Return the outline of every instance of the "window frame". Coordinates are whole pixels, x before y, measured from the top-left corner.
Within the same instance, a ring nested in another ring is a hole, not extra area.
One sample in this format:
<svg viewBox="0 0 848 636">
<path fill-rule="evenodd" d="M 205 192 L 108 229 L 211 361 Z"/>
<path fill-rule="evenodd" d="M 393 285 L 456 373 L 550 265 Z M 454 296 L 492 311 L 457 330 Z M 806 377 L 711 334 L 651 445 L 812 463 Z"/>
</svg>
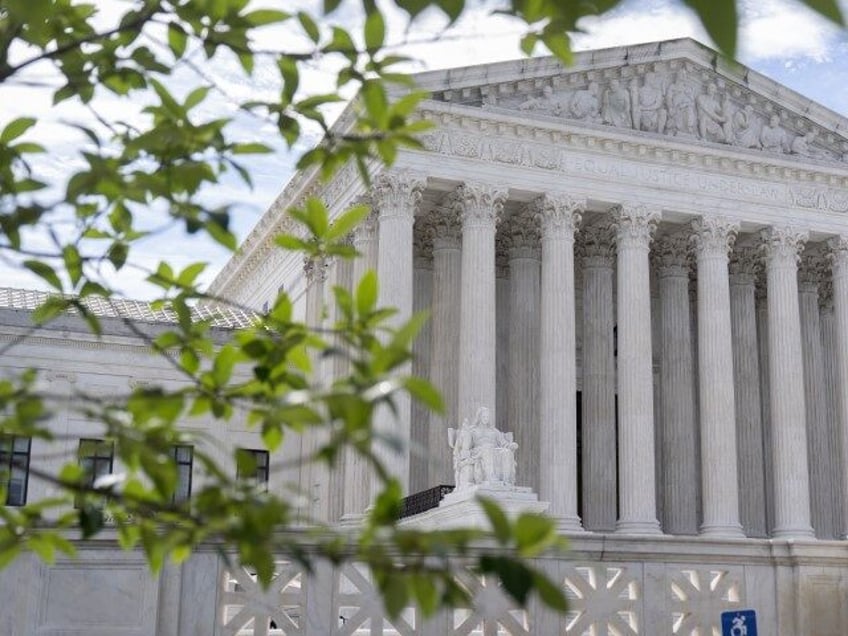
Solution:
<svg viewBox="0 0 848 636">
<path fill-rule="evenodd" d="M 25 507 L 28 497 L 28 484 L 30 468 L 32 444 L 32 437 L 9 435 L 1 435 L 0 440 L 0 473 L 4 478 L 6 495 L 3 506 Z M 21 495 L 17 501 L 12 501 L 12 491 L 11 486 L 16 469 L 21 470 L 23 475 Z M 26 451 L 16 451 L 16 443 L 20 440 L 26 440 Z M 23 463 L 16 458 L 25 457 Z M 6 444 L 8 444 L 8 450 L 6 450 Z"/>
<path fill-rule="evenodd" d="M 175 463 L 177 470 L 177 483 L 170 501 L 175 504 L 179 504 L 189 500 L 192 494 L 193 480 L 193 464 L 194 446 L 189 444 L 176 444 L 170 447 L 170 457 Z M 188 466 L 188 481 L 184 498 L 179 495 L 181 482 L 180 478 L 181 474 L 180 469 L 181 466 Z M 179 454 L 179 450 L 187 450 L 189 454 L 187 461 L 180 461 Z"/>
<path fill-rule="evenodd" d="M 236 449 L 236 478 L 240 481 L 252 481 L 257 487 L 261 486 L 267 491 L 268 488 L 270 468 L 270 454 L 268 450 L 251 448 L 240 448 Z M 243 461 L 238 458 L 242 454 L 249 454 L 254 464 L 254 469 L 253 474 L 242 474 Z"/>
<path fill-rule="evenodd" d="M 100 438 L 80 438 L 77 453 L 78 464 L 82 467 L 85 473 L 81 485 L 89 488 L 93 486 L 99 476 L 112 474 L 114 470 L 114 464 L 115 446 L 114 442 L 108 442 Z M 97 468 L 101 463 L 102 460 L 108 460 L 108 468 L 106 472 L 98 472 Z M 89 444 L 92 445 L 95 451 L 93 455 L 83 455 L 84 447 Z M 93 460 L 92 470 L 85 470 L 85 460 Z M 81 507 L 81 499 L 79 495 L 75 502 L 75 508 Z M 106 447 L 109 451 L 108 455 L 100 452 Z"/>
</svg>

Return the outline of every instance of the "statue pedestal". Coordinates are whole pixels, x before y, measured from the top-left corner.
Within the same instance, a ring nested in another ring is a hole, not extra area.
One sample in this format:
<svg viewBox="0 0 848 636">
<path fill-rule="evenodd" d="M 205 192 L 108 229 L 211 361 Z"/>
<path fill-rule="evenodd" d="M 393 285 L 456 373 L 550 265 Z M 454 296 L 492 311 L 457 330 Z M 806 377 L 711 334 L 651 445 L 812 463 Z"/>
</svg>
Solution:
<svg viewBox="0 0 848 636">
<path fill-rule="evenodd" d="M 477 500 L 477 496 L 486 497 L 495 500 L 507 516 L 512 519 L 525 512 L 542 513 L 550 506 L 549 502 L 541 502 L 531 488 L 482 484 L 470 486 L 446 495 L 437 508 L 432 509 L 403 521 L 402 525 L 412 526 L 428 530 L 455 528 L 478 528 L 491 530 L 487 516 Z"/>
</svg>

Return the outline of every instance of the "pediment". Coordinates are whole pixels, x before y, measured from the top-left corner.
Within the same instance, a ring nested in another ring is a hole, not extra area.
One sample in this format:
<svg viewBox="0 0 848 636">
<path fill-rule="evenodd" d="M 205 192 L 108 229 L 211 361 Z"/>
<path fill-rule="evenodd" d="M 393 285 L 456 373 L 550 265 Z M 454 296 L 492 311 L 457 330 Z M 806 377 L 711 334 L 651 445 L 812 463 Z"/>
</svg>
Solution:
<svg viewBox="0 0 848 636">
<path fill-rule="evenodd" d="M 450 71 L 440 79 L 436 72 L 421 75 L 422 85 L 431 90 L 432 99 L 532 119 L 601 126 L 689 142 L 723 144 L 774 155 L 831 163 L 848 161 L 848 120 L 739 64 L 722 60 L 715 52 L 689 39 L 578 54 L 574 66 L 566 68 L 550 57 Z"/>
</svg>

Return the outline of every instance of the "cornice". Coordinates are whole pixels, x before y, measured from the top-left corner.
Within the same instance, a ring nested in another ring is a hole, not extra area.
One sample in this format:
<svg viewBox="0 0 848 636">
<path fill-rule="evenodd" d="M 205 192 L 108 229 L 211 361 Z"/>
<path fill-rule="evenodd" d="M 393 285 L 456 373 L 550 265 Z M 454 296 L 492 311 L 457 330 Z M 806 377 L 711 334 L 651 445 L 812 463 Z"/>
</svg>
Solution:
<svg viewBox="0 0 848 636">
<path fill-rule="evenodd" d="M 819 162 L 790 155 L 773 155 L 754 150 L 712 142 L 656 135 L 652 133 L 583 122 L 546 118 L 530 119 L 515 111 L 497 111 L 428 100 L 419 109 L 420 117 L 438 123 L 437 129 L 421 136 L 427 151 L 445 155 L 541 170 L 562 172 L 568 151 L 586 151 L 612 157 L 648 161 L 655 166 L 695 169 L 712 174 L 768 180 L 789 187 L 789 200 L 785 203 L 804 208 L 826 209 L 836 212 L 848 212 L 848 165 L 832 162 Z"/>
</svg>

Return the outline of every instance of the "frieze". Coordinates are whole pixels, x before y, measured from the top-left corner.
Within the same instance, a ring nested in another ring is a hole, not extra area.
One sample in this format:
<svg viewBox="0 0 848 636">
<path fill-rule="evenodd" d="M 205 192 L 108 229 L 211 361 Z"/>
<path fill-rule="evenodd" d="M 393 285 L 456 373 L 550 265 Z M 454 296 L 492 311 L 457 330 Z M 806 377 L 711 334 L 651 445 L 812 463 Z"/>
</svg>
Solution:
<svg viewBox="0 0 848 636">
<path fill-rule="evenodd" d="M 561 135 L 557 146 L 552 134 L 544 143 L 534 140 L 521 142 L 513 139 L 484 138 L 485 134 L 466 132 L 460 135 L 452 128 L 443 128 L 442 132 L 432 133 L 423 139 L 426 149 L 437 153 L 568 173 L 657 186 L 666 188 L 755 200 L 783 205 L 788 203 L 807 208 L 828 210 L 843 213 L 848 212 L 848 189 L 821 185 L 793 186 L 762 180 L 762 178 L 792 178 L 793 169 L 722 157 L 713 157 L 673 150 L 653 149 L 651 158 L 679 165 L 700 165 L 712 170 L 721 169 L 734 173 L 725 175 L 712 172 L 695 173 L 681 168 L 621 160 L 629 156 L 644 159 L 649 150 L 647 146 L 630 142 L 596 139 L 582 135 Z M 569 151 L 566 144 L 589 149 L 598 148 L 617 154 L 617 159 L 580 155 Z M 453 153 L 453 143 L 462 135 L 464 148 L 461 153 Z M 848 182 L 842 177 L 832 177 L 840 182 Z M 478 137 L 476 142 L 469 141 L 472 136 Z M 472 147 L 477 149 L 476 154 L 469 151 Z M 484 157 L 483 148 L 489 149 Z"/>
</svg>

